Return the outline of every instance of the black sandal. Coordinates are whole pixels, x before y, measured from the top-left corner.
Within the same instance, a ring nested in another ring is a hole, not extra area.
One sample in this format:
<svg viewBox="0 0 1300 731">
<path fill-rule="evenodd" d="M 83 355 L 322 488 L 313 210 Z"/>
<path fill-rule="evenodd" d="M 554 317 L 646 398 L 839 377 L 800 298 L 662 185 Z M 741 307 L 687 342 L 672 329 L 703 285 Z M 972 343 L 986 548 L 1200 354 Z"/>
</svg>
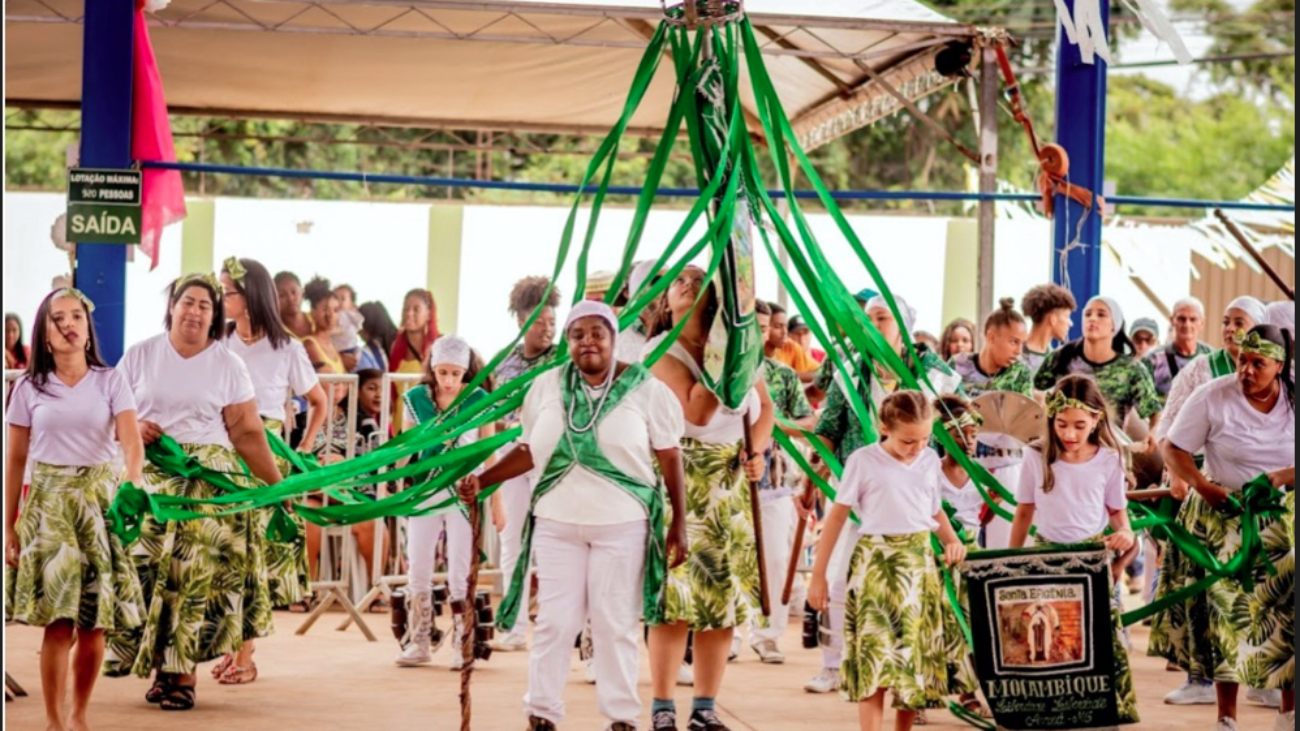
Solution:
<svg viewBox="0 0 1300 731">
<path fill-rule="evenodd" d="M 155 705 L 160 704 L 167 695 L 171 687 L 171 676 L 163 673 L 158 673 L 153 684 L 145 695 L 145 701 L 150 704 Z"/>
<path fill-rule="evenodd" d="M 189 711 L 195 707 L 196 697 L 196 686 L 172 685 L 168 689 L 166 696 L 162 699 L 159 706 L 162 711 Z"/>
</svg>

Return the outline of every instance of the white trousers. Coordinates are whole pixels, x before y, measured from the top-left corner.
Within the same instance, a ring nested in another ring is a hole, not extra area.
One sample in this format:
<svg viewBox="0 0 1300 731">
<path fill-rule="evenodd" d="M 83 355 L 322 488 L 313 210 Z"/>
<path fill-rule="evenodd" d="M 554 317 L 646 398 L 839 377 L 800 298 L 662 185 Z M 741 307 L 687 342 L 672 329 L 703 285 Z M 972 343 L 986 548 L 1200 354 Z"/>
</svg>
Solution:
<svg viewBox="0 0 1300 731">
<path fill-rule="evenodd" d="M 760 610 L 754 611 L 751 623 L 751 641 L 769 640 L 779 642 L 784 638 L 791 616 L 790 606 L 781 603 L 790 557 L 797 528 L 801 527 L 797 521 L 797 513 L 792 497 L 787 496 L 762 504 L 761 513 L 764 535 L 765 560 L 768 579 L 769 601 L 772 612 L 767 629 L 759 627 Z"/>
<path fill-rule="evenodd" d="M 428 590 L 432 586 L 438 543 L 443 533 L 447 535 L 446 547 L 448 571 L 448 589 L 452 601 L 465 601 L 468 597 L 468 581 L 472 563 L 473 535 L 469 521 L 458 509 L 440 515 L 409 518 L 407 533 L 408 585 L 412 590 Z"/>
<path fill-rule="evenodd" d="M 592 666 L 599 681 L 596 687 L 599 711 L 612 723 L 624 722 L 637 727 L 643 706 L 638 694 L 639 645 L 644 593 L 644 578 L 648 524 L 643 522 L 609 526 L 582 526 L 539 519 L 535 529 L 533 547 L 538 571 L 540 611 L 535 632 L 529 672 L 529 691 L 524 701 L 526 714 L 560 725 L 566 716 L 562 693 L 569 676 L 575 640 L 589 617 L 594 646 L 598 647 Z"/>
<path fill-rule="evenodd" d="M 843 634 L 846 620 L 846 607 L 850 564 L 859 539 L 858 531 L 853 523 L 847 522 L 831 557 L 828 570 L 829 600 L 829 645 L 823 648 L 823 668 L 839 670 L 843 661 L 844 638 Z"/>
<path fill-rule="evenodd" d="M 532 495 L 532 481 L 525 476 L 505 482 L 499 491 L 506 514 L 506 528 L 500 536 L 501 544 L 501 566 L 503 573 L 503 580 L 506 593 L 510 591 L 522 550 L 524 526 L 528 516 Z M 521 597 L 521 617 L 524 621 L 517 625 L 515 634 L 523 635 L 528 625 L 527 619 L 529 611 L 532 581 L 528 580 L 523 585 Z"/>
</svg>

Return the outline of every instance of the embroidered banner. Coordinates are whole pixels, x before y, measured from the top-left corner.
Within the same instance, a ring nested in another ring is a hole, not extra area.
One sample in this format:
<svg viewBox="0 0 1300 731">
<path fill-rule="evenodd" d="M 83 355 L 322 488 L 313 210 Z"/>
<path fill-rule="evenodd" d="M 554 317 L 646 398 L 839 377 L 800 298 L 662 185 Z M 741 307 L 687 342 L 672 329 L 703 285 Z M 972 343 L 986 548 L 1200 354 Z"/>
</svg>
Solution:
<svg viewBox="0 0 1300 731">
<path fill-rule="evenodd" d="M 999 727 L 1011 731 L 1056 731 L 1116 728 L 1119 722 L 1113 616 L 1110 601 L 1110 557 L 1107 551 L 1091 545 L 1086 546 L 972 554 L 961 575 L 968 583 L 977 672 Z"/>
</svg>

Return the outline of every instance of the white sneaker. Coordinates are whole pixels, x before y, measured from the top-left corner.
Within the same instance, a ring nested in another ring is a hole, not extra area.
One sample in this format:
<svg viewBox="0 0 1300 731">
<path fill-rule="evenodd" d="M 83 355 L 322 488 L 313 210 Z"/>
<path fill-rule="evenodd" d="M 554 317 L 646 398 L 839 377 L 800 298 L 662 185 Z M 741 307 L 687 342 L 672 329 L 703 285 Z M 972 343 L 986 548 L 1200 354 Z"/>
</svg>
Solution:
<svg viewBox="0 0 1300 731">
<path fill-rule="evenodd" d="M 452 631 L 451 654 L 449 669 L 453 672 L 459 672 L 464 668 L 465 664 L 463 655 L 464 621 L 464 617 L 460 615 L 454 615 Z"/>
<path fill-rule="evenodd" d="M 782 665 L 786 662 L 786 657 L 780 650 L 776 642 L 771 640 L 761 640 L 752 645 L 752 649 L 759 657 L 763 664 L 774 665 Z"/>
<path fill-rule="evenodd" d="M 1280 714 L 1275 722 L 1274 731 L 1295 731 L 1295 712 L 1294 711 L 1283 714 Z"/>
<path fill-rule="evenodd" d="M 529 648 L 526 636 L 521 633 L 511 633 L 493 641 L 490 645 L 493 651 L 499 653 L 507 653 L 527 652 Z"/>
<path fill-rule="evenodd" d="M 733 639 L 729 656 L 728 657 L 728 663 L 734 663 L 738 661 L 740 657 L 742 642 L 740 637 L 737 634 Z"/>
<path fill-rule="evenodd" d="M 686 664 L 682 664 L 679 669 L 677 685 L 681 687 L 693 687 L 695 683 L 695 678 L 692 666 Z"/>
<path fill-rule="evenodd" d="M 427 644 L 412 643 L 406 646 L 401 652 L 394 662 L 399 666 L 404 667 L 416 667 L 426 665 L 432 662 L 433 656 Z"/>
<path fill-rule="evenodd" d="M 1246 696 L 1247 701 L 1253 703 L 1272 709 L 1280 709 L 1282 700 L 1282 694 L 1280 690 L 1248 689 Z"/>
<path fill-rule="evenodd" d="M 841 686 L 841 677 L 838 669 L 825 668 L 804 686 L 805 691 L 814 694 L 827 694 L 834 693 L 840 690 Z"/>
<path fill-rule="evenodd" d="M 1215 728 L 1215 731 L 1239 731 L 1239 727 L 1236 720 L 1229 718 L 1224 718 L 1219 720 Z"/>
<path fill-rule="evenodd" d="M 585 676 L 584 680 L 587 685 L 596 685 L 598 679 L 592 662 L 589 661 L 585 663 Z"/>
<path fill-rule="evenodd" d="M 1178 706 L 1209 705 L 1217 705 L 1216 691 L 1213 685 L 1188 680 L 1183 686 L 1167 695 L 1164 700 L 1164 704 Z"/>
</svg>

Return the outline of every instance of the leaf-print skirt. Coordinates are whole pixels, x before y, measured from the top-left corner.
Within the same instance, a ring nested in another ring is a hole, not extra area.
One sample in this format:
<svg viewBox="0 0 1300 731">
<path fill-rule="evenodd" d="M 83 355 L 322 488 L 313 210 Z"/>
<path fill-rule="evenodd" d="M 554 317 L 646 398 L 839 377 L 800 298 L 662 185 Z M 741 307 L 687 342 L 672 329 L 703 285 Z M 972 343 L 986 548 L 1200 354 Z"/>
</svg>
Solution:
<svg viewBox="0 0 1300 731">
<path fill-rule="evenodd" d="M 268 586 L 272 606 L 280 608 L 303 602 L 311 594 L 309 562 L 306 541 L 306 522 L 292 510 L 289 514 L 298 530 L 296 538 L 287 544 L 266 540 L 266 529 L 273 514 L 271 508 L 257 511 L 260 521 L 256 536 L 258 540 L 266 541 L 265 551 L 268 574 Z M 276 463 L 284 477 L 289 477 L 292 469 L 288 460 L 276 457 Z M 265 419 L 266 429 L 279 433 L 283 427 L 281 422 Z"/>
<path fill-rule="evenodd" d="M 711 444 L 688 439 L 682 441 L 682 454 L 686 483 L 686 523 L 690 546 L 690 557 L 684 565 L 669 573 L 666 585 L 665 624 L 687 623 L 697 633 L 742 627 L 760 602 L 759 571 L 748 482 L 738 461 L 744 444 Z"/>
<path fill-rule="evenodd" d="M 194 674 L 197 665 L 239 651 L 245 639 L 269 635 L 274 630 L 264 553 L 265 541 L 252 538 L 265 525 L 254 511 L 219 517 L 215 506 L 196 506 L 189 509 L 212 516 L 193 520 L 158 522 L 150 515 L 144 520 L 140 539 L 132 550 L 147 605 L 144 625 L 135 631 L 109 633 L 105 671 L 112 676 L 136 675 L 147 678 L 153 670 L 178 674 Z M 146 488 L 162 494 L 203 499 L 216 497 L 221 491 L 207 482 L 167 476 L 148 463 L 144 475 Z M 243 469 L 234 451 L 217 445 L 183 445 L 186 452 L 213 470 L 243 475 Z"/>
<path fill-rule="evenodd" d="M 41 628 L 59 621 L 72 621 L 79 630 L 124 629 L 140 626 L 143 601 L 140 584 L 128 553 L 118 538 L 108 530 L 105 517 L 117 479 L 111 466 L 79 467 L 54 466 L 36 463 L 30 493 L 16 528 L 21 549 L 18 570 L 10 570 L 6 583 L 6 619 Z"/>
<path fill-rule="evenodd" d="M 1254 687 L 1290 688 L 1294 678 L 1294 493 L 1286 497 L 1287 515 L 1260 525 L 1267 555 L 1276 567 L 1277 576 L 1271 576 L 1266 565 L 1256 566 L 1256 588 L 1253 594 L 1236 581 L 1224 580 L 1212 586 L 1209 590 L 1154 617 L 1150 654 L 1165 658 L 1198 679 L 1231 684 L 1246 682 Z M 1221 561 L 1226 562 L 1238 553 L 1241 545 L 1240 517 L 1231 517 L 1211 507 L 1200 495 L 1194 493 L 1184 504 L 1178 520 Z M 1164 554 L 1157 597 L 1166 596 L 1202 580 L 1207 573 L 1171 547 Z"/>
<path fill-rule="evenodd" d="M 844 655 L 841 670 L 844 697 L 851 702 L 865 702 L 884 690 L 891 690 L 896 709 L 918 711 L 941 706 L 948 691 L 948 649 L 945 639 L 943 586 L 928 533 L 900 536 L 865 536 L 856 546 L 850 566 L 844 635 Z"/>
</svg>

